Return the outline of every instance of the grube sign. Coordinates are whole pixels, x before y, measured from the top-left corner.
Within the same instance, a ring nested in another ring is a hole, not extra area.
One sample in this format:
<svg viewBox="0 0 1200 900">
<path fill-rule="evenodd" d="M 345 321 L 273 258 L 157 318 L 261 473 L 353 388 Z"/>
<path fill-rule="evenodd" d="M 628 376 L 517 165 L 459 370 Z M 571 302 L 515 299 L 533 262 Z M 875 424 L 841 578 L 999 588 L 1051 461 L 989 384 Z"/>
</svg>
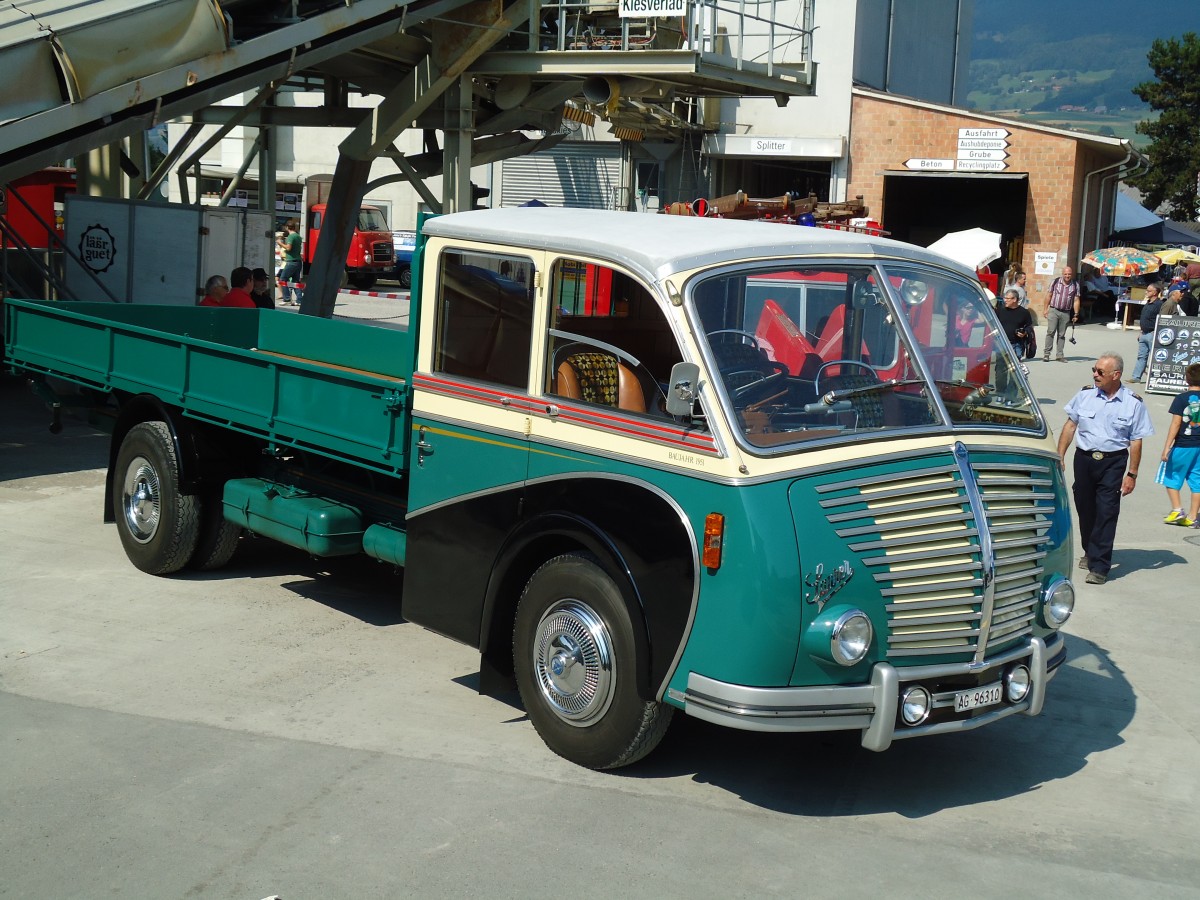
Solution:
<svg viewBox="0 0 1200 900">
<path fill-rule="evenodd" d="M 1003 128 L 960 128 L 958 132 L 956 170 L 961 171 L 992 172 L 1004 171 L 1007 167 L 1007 154 L 1009 132 Z"/>
</svg>

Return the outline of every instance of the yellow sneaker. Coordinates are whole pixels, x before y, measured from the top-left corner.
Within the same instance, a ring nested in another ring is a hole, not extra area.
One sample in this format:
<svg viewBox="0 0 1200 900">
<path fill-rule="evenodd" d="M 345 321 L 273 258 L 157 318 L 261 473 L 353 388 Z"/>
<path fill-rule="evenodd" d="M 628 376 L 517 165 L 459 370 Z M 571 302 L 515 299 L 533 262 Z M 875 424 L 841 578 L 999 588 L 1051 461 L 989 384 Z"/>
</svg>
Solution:
<svg viewBox="0 0 1200 900">
<path fill-rule="evenodd" d="M 1187 518 L 1182 510 L 1178 509 L 1173 509 L 1164 519 L 1164 523 L 1171 525 L 1178 525 L 1190 528 L 1191 520 Z"/>
</svg>

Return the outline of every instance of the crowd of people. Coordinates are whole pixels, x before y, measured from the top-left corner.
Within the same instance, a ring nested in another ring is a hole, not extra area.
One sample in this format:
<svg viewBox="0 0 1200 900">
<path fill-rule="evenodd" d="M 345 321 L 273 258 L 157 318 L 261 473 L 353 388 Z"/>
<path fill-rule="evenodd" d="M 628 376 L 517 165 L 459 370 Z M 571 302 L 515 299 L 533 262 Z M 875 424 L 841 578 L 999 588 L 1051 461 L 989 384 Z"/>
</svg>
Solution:
<svg viewBox="0 0 1200 900">
<path fill-rule="evenodd" d="M 1172 270 L 1169 282 L 1151 281 L 1145 285 L 1145 301 L 1140 313 L 1136 365 L 1126 378 L 1124 358 L 1112 350 L 1101 355 L 1092 367 L 1092 385 L 1082 389 L 1065 405 L 1066 420 L 1059 433 L 1058 453 L 1072 481 L 1072 492 L 1083 553 L 1078 562 L 1088 584 L 1102 585 L 1108 581 L 1121 501 L 1137 488 L 1143 440 L 1155 434 L 1145 403 L 1128 385 L 1139 383 L 1146 377 L 1154 345 L 1157 319 L 1161 316 L 1197 316 L 1200 305 L 1200 263 L 1190 268 L 1179 266 Z M 1165 489 L 1170 508 L 1163 521 L 1169 525 L 1200 528 L 1200 363 L 1193 362 L 1185 368 L 1185 389 L 1173 398 L 1168 411 L 1170 418 L 1155 481 Z M 1065 361 L 1066 328 L 1080 322 L 1085 301 L 1096 307 L 1111 302 L 1114 314 L 1118 298 L 1111 283 L 1091 269 L 1081 284 L 1068 264 L 1051 283 L 1039 310 L 1046 328 L 1043 361 Z M 1035 358 L 1036 334 L 1023 270 L 1018 264 L 1005 273 L 1002 297 L 995 309 L 1002 330 L 1020 358 Z M 1187 486 L 1191 498 L 1185 510 L 1181 491 Z M 1075 451 L 1068 465 L 1067 454 L 1073 443 Z"/>
<path fill-rule="evenodd" d="M 222 275 L 212 275 L 205 282 L 204 295 L 197 305 L 211 307 L 275 309 L 277 305 L 275 290 L 266 269 L 240 266 L 233 269 L 228 278 Z M 280 292 L 279 300 L 282 306 L 299 306 L 304 292 L 298 285 L 302 263 L 301 241 L 296 220 L 288 220 L 277 242 L 282 265 L 277 273 L 276 284 Z"/>
</svg>

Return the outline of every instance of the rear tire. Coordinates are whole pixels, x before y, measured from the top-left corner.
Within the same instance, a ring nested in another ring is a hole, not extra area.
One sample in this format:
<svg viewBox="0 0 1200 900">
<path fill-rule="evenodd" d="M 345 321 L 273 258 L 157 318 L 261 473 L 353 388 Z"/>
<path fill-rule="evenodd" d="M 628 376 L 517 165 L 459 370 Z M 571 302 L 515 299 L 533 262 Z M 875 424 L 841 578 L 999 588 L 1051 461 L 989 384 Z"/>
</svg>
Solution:
<svg viewBox="0 0 1200 900">
<path fill-rule="evenodd" d="M 517 609 L 513 639 L 514 668 L 519 691 L 532 724 L 549 748 L 569 761 L 593 769 L 609 769 L 631 764 L 651 752 L 665 735 L 673 710 L 667 705 L 642 699 L 637 691 L 634 627 L 619 588 L 592 556 L 580 552 L 552 558 L 534 573 L 524 590 Z"/>
<path fill-rule="evenodd" d="M 223 508 L 220 495 L 205 496 L 201 509 L 198 540 L 194 551 L 188 563 L 189 568 L 202 571 L 210 571 L 225 567 L 236 551 L 243 528 L 223 518 Z"/>
<path fill-rule="evenodd" d="M 200 507 L 197 497 L 180 492 L 178 461 L 170 431 L 163 421 L 139 423 L 127 433 L 121 444 L 113 474 L 113 511 L 122 544 L 129 559 L 139 569 L 150 574 L 163 575 L 177 571 L 187 564 L 196 547 L 200 528 Z"/>
<path fill-rule="evenodd" d="M 401 288 L 406 290 L 411 289 L 412 277 L 411 267 L 405 267 L 399 275 L 398 280 Z"/>
</svg>

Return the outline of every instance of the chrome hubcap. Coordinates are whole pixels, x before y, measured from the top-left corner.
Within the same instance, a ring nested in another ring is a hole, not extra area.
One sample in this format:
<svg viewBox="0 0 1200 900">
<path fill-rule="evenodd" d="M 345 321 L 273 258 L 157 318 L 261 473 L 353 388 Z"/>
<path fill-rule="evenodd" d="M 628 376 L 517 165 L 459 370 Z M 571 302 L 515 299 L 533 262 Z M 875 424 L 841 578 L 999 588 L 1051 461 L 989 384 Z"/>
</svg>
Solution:
<svg viewBox="0 0 1200 900">
<path fill-rule="evenodd" d="M 156 472 L 148 460 L 141 456 L 132 461 L 127 469 L 122 489 L 122 503 L 129 532 L 139 543 L 148 543 L 154 536 L 158 527 L 161 511 L 161 499 L 159 479 Z"/>
<path fill-rule="evenodd" d="M 612 701 L 615 684 L 615 669 L 611 639 L 602 619 L 587 605 L 577 600 L 567 599 L 558 602 L 544 614 L 537 627 L 533 656 L 534 670 L 542 695 L 558 716 L 570 724 L 582 727 L 590 724 L 604 715 Z"/>
</svg>

